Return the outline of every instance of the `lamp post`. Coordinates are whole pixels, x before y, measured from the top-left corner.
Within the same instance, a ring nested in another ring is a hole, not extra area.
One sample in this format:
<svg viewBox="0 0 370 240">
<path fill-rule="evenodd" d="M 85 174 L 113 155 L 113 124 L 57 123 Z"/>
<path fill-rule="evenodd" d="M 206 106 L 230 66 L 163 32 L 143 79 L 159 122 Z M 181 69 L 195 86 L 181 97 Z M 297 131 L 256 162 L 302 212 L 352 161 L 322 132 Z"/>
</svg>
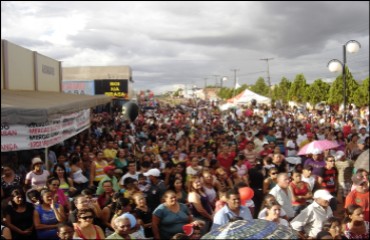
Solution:
<svg viewBox="0 0 370 240">
<path fill-rule="evenodd" d="M 220 84 L 222 90 L 223 84 L 223 82 L 228 80 L 229 79 L 225 76 L 220 79 Z"/>
<path fill-rule="evenodd" d="M 354 53 L 358 52 L 361 47 L 361 45 L 358 41 L 354 40 L 350 40 L 343 45 L 343 61 L 341 61 L 337 59 L 333 59 L 329 61 L 328 65 L 329 71 L 334 72 L 342 72 L 343 86 L 343 106 L 344 118 L 346 122 L 346 115 L 347 117 L 346 110 L 347 101 L 346 94 L 346 54 L 347 50 L 350 53 Z"/>
</svg>

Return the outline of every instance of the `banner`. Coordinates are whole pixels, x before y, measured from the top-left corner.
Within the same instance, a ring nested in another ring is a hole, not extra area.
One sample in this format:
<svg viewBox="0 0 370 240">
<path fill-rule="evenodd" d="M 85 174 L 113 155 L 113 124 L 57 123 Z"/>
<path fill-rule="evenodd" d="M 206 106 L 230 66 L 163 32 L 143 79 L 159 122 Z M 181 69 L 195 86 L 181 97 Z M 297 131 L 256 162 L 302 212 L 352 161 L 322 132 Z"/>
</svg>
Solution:
<svg viewBox="0 0 370 240">
<path fill-rule="evenodd" d="M 66 81 L 62 81 L 62 89 L 64 93 L 80 94 L 85 95 L 95 95 L 95 85 L 94 80 L 89 80 L 81 81 L 75 80 L 77 81 L 68 81 L 64 80 Z"/>
<path fill-rule="evenodd" d="M 31 123 L 27 125 L 22 125 L 1 123 L 1 152 L 35 149 L 46 148 L 52 146 L 76 135 L 86 129 L 90 127 L 90 109 L 86 109 L 75 113 L 68 114 L 44 123 Z"/>
</svg>

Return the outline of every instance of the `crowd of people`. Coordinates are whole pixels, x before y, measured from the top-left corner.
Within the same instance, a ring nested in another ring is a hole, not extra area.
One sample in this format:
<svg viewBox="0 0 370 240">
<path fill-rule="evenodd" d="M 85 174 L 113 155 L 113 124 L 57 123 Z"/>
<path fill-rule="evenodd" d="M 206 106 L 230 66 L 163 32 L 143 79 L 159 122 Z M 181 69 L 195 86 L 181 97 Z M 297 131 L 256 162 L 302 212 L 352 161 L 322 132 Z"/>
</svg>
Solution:
<svg viewBox="0 0 370 240">
<path fill-rule="evenodd" d="M 369 186 L 368 169 L 354 169 L 354 164 L 360 154 L 369 149 L 369 108 L 350 108 L 346 116 L 332 109 L 310 110 L 286 107 L 276 108 L 256 103 L 222 112 L 214 102 L 196 101 L 192 100 L 179 106 L 172 106 L 164 103 L 151 107 L 141 107 L 138 116 L 134 122 L 125 119 L 119 111 L 92 113 L 90 129 L 48 149 L 47 154 L 33 150 L 26 153 L 2 153 L 1 197 L 2 201 L 2 239 L 199 239 L 209 232 L 227 223 L 240 220 L 262 219 L 280 224 L 291 229 L 302 239 L 367 239 L 369 235 Z M 325 139 L 337 143 L 337 147 L 330 149 L 315 149 L 309 154 L 297 155 L 301 148 L 313 141 Z M 250 189 L 254 193 L 246 200 L 241 189 Z"/>
</svg>

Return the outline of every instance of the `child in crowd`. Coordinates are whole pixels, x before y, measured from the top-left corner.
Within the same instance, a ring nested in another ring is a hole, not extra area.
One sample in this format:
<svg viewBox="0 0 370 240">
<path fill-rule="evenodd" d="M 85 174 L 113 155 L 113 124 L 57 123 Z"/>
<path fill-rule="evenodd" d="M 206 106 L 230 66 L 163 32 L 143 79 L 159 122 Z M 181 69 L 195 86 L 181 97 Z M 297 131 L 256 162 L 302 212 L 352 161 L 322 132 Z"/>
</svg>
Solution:
<svg viewBox="0 0 370 240">
<path fill-rule="evenodd" d="M 192 224 L 187 224 L 183 226 L 183 230 L 184 232 L 189 238 L 190 239 L 196 240 L 201 238 L 201 230 L 199 226 L 195 226 Z"/>
<path fill-rule="evenodd" d="M 215 207 L 215 211 L 214 211 L 215 213 L 220 210 L 220 209 L 226 205 L 227 199 L 226 197 L 227 189 L 222 189 L 218 192 L 218 196 L 219 200 L 217 202 L 216 200 Z"/>
</svg>

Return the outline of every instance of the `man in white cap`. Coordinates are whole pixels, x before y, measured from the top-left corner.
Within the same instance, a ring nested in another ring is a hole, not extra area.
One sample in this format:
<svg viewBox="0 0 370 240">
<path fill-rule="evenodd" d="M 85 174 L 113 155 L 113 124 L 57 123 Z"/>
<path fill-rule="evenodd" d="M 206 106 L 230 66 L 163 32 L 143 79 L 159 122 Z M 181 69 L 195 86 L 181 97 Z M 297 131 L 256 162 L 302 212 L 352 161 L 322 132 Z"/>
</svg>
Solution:
<svg viewBox="0 0 370 240">
<path fill-rule="evenodd" d="M 152 211 L 161 203 L 161 199 L 163 195 L 166 190 L 166 187 L 164 181 L 160 179 L 160 173 L 159 169 L 155 168 L 149 170 L 143 175 L 149 178 L 151 185 L 151 186 L 147 193 L 147 200 L 148 206 Z"/>
<path fill-rule="evenodd" d="M 301 238 L 305 239 L 308 237 L 312 238 L 316 238 L 316 236 L 322 229 L 323 224 L 328 218 L 333 217 L 333 213 L 329 205 L 330 199 L 334 197 L 326 190 L 320 189 L 315 192 L 313 197 L 315 201 L 309 205 L 296 216 L 290 223 L 292 228 L 298 232 Z"/>
</svg>

